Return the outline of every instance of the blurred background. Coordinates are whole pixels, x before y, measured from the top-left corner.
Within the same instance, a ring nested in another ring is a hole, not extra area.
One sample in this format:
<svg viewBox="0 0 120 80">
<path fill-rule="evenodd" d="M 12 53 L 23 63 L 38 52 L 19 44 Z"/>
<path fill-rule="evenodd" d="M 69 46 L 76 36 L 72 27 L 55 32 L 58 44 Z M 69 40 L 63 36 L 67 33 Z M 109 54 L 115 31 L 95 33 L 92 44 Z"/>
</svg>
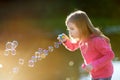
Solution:
<svg viewBox="0 0 120 80">
<path fill-rule="evenodd" d="M 120 1 L 118 0 L 71 0 L 67 1 L 63 0 L 0 0 L 0 62 L 3 66 L 0 70 L 0 80 L 83 80 L 81 79 L 84 75 L 88 74 L 87 73 L 81 70 L 80 67 L 83 62 L 83 60 L 79 50 L 75 51 L 76 52 L 71 52 L 65 49 L 64 46 L 60 45 L 59 48 L 54 48 L 54 51 L 50 53 L 49 54 L 45 59 L 43 59 L 36 63 L 34 67 L 28 67 L 27 61 L 28 63 L 28 61 L 34 53 L 36 51 L 40 48 L 48 49 L 48 46 L 53 46 L 55 41 L 56 43 L 57 41 L 57 35 L 61 33 L 67 33 L 65 24 L 65 20 L 67 16 L 68 15 L 72 12 L 76 10 L 82 10 L 86 12 L 95 26 L 100 28 L 106 36 L 107 35 L 111 40 L 111 44 L 116 56 L 114 60 L 115 61 L 120 61 L 120 51 L 119 47 L 120 41 Z M 6 42 L 12 41 L 14 40 L 18 41 L 19 45 L 16 49 L 17 54 L 15 56 L 11 55 L 7 56 L 3 55 L 5 50 L 5 46 Z M 18 59 L 23 57 L 24 61 L 24 65 L 19 65 L 18 63 Z M 19 69 L 16 74 L 15 72 L 14 74 L 12 70 L 15 66 Z"/>
</svg>

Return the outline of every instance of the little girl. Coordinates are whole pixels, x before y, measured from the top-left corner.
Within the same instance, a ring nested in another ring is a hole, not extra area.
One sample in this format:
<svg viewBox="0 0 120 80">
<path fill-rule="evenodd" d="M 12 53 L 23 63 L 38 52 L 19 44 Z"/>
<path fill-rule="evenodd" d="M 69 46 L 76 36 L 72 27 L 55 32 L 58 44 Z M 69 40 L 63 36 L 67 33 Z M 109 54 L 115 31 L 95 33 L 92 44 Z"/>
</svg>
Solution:
<svg viewBox="0 0 120 80">
<path fill-rule="evenodd" d="M 89 72 L 91 76 L 91 80 L 111 80 L 111 79 L 113 72 L 113 67 L 112 60 L 114 57 L 114 53 L 112 49 L 111 48 L 110 42 L 109 38 L 104 35 L 97 27 L 96 29 L 87 15 L 84 11 L 79 10 L 77 11 L 76 11 L 67 16 L 65 23 L 66 23 L 67 29 L 69 33 L 69 37 L 65 34 L 64 33 L 62 34 L 63 38 L 61 39 L 58 34 L 58 38 L 57 38 L 68 50 L 73 51 L 74 51 L 79 48 L 81 51 L 82 56 L 84 60 L 84 63 L 82 64 L 82 68 L 88 72 Z"/>
</svg>

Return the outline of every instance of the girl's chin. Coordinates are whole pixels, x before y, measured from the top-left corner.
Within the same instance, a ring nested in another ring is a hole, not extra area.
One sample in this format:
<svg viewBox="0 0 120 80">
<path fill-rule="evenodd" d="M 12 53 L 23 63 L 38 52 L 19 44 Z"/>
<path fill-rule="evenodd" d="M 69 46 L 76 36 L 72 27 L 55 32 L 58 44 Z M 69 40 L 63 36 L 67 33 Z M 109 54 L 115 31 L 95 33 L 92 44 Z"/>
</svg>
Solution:
<svg viewBox="0 0 120 80">
<path fill-rule="evenodd" d="M 70 35 L 71 39 L 77 40 L 78 42 L 79 38 L 77 37 L 71 36 Z"/>
<path fill-rule="evenodd" d="M 71 38 L 71 40 L 74 44 L 75 43 L 79 41 L 79 38 Z"/>
<path fill-rule="evenodd" d="M 78 40 L 80 39 L 76 37 L 72 37 L 76 40 Z"/>
<path fill-rule="evenodd" d="M 79 41 L 79 38 L 75 38 L 76 41 Z"/>
</svg>

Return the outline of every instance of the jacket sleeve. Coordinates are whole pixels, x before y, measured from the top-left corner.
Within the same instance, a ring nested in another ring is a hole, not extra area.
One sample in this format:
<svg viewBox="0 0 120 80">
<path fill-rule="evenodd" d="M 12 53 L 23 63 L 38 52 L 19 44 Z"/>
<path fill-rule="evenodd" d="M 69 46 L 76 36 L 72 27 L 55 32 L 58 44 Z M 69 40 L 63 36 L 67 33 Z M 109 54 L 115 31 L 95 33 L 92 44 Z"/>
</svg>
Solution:
<svg viewBox="0 0 120 80">
<path fill-rule="evenodd" d="M 94 40 L 94 45 L 96 46 L 94 46 L 97 51 L 103 56 L 99 58 L 98 59 L 91 63 L 93 67 L 93 69 L 97 70 L 98 69 L 104 66 L 109 62 L 112 61 L 113 57 L 114 59 L 114 52 L 112 50 L 110 44 L 103 38 L 99 37 L 95 39 Z"/>
<path fill-rule="evenodd" d="M 65 41 L 63 44 L 65 47 L 66 48 L 70 51 L 74 51 L 78 49 L 79 47 L 79 42 L 75 43 L 73 43 L 69 40 Z"/>
</svg>

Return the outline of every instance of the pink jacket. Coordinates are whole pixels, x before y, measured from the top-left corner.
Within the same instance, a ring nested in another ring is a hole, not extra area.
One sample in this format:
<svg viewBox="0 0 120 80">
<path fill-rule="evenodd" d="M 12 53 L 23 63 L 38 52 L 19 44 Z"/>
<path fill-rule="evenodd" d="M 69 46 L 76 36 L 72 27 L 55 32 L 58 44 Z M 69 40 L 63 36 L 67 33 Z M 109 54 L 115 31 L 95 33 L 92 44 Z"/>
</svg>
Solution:
<svg viewBox="0 0 120 80">
<path fill-rule="evenodd" d="M 80 48 L 81 52 L 82 55 L 84 59 L 84 63 L 85 65 L 88 64 L 92 64 L 93 68 L 93 70 L 91 70 L 90 74 L 92 77 L 93 78 L 106 78 L 112 76 L 113 72 L 113 69 L 112 60 L 114 57 L 114 53 L 111 48 L 109 44 L 104 38 L 95 36 L 96 35 L 92 35 L 89 39 L 81 43 L 82 42 L 73 43 L 69 40 L 67 40 L 64 44 L 64 45 L 68 50 L 73 51 L 79 48 Z"/>
</svg>

